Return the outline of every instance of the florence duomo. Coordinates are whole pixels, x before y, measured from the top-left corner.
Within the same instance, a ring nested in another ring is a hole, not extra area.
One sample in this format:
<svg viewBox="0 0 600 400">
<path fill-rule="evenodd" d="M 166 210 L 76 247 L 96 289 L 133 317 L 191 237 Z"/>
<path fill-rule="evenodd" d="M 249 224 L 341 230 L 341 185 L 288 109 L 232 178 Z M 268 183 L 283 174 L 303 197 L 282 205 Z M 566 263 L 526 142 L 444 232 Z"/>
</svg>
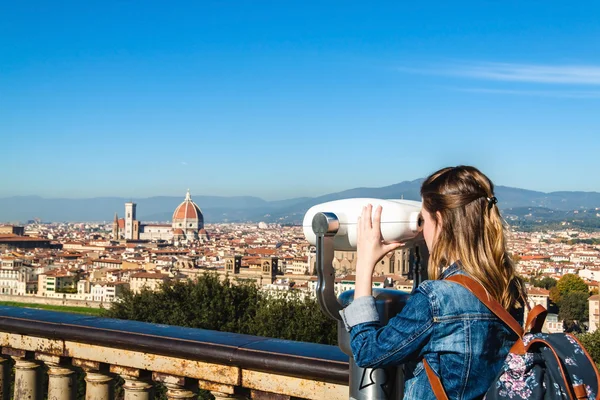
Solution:
<svg viewBox="0 0 600 400">
<path fill-rule="evenodd" d="M 119 219 L 116 213 L 113 224 L 113 239 L 138 240 L 156 240 L 188 242 L 197 241 L 204 241 L 208 240 L 208 236 L 204 226 L 204 218 L 200 207 L 194 203 L 188 189 L 184 201 L 177 206 L 174 211 L 171 224 L 145 223 L 138 221 L 136 217 L 136 203 L 130 202 L 125 203 L 125 217 Z"/>
</svg>

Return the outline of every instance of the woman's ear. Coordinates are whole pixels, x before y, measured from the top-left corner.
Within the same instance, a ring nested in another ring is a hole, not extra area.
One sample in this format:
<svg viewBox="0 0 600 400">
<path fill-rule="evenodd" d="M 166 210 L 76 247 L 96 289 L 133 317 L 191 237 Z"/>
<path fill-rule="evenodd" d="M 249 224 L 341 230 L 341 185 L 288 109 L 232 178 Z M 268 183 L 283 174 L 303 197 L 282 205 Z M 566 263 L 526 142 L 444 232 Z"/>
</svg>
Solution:
<svg viewBox="0 0 600 400">
<path fill-rule="evenodd" d="M 441 230 L 441 228 L 443 225 L 443 220 L 442 215 L 440 211 L 436 211 L 436 227 L 439 227 Z"/>
</svg>

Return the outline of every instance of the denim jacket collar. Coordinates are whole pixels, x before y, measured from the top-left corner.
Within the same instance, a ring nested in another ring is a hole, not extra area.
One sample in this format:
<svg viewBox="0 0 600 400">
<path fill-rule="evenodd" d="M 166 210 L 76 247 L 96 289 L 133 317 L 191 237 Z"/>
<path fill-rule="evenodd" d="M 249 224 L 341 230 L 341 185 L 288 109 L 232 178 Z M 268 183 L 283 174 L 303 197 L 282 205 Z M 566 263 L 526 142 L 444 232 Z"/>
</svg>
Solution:
<svg viewBox="0 0 600 400">
<path fill-rule="evenodd" d="M 460 264 L 460 262 L 456 262 L 452 264 L 442 272 L 440 279 L 445 279 L 450 276 L 457 274 L 464 274 L 464 272 Z"/>
</svg>

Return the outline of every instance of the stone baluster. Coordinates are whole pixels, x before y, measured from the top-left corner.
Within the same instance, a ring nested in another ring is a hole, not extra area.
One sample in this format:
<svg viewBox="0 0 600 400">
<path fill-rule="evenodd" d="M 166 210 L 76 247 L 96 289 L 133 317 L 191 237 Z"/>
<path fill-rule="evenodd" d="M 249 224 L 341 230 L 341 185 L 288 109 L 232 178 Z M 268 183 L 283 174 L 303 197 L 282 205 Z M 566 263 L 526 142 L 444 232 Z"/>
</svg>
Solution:
<svg viewBox="0 0 600 400">
<path fill-rule="evenodd" d="M 248 398 L 249 397 L 241 394 L 237 394 L 227 393 L 216 391 L 212 390 L 214 391 L 210 391 L 213 396 L 214 396 L 215 400 L 247 400 Z"/>
<path fill-rule="evenodd" d="M 153 372 L 152 377 L 155 382 L 159 382 L 165 385 L 167 389 L 167 397 L 169 400 L 190 399 L 195 397 L 196 395 L 194 388 L 186 381 L 185 377 L 176 376 Z"/>
<path fill-rule="evenodd" d="M 124 400 L 149 400 L 151 395 L 153 386 L 151 381 L 149 372 L 137 369 L 115 365 L 111 365 L 110 372 L 121 376 L 124 380 L 123 388 L 124 392 Z"/>
<path fill-rule="evenodd" d="M 250 398 L 253 400 L 290 400 L 292 396 L 280 394 L 255 390 L 251 390 L 251 394 Z"/>
<path fill-rule="evenodd" d="M 9 374 L 11 369 L 10 362 L 9 358 L 0 357 L 0 400 L 8 400 L 10 397 L 10 376 Z"/>
<path fill-rule="evenodd" d="M 48 368 L 48 400 L 75 400 L 76 392 L 75 388 L 76 384 L 74 380 L 75 371 L 66 364 L 64 359 L 58 356 L 41 353 L 35 353 L 35 359 L 44 362 Z"/>
<path fill-rule="evenodd" d="M 16 400 L 38 400 L 42 398 L 41 380 L 38 375 L 39 363 L 30 359 L 30 355 L 24 350 L 10 348 L 2 348 L 2 354 L 8 355 L 12 356 L 15 362 L 15 381 L 13 398 Z"/>
<path fill-rule="evenodd" d="M 200 389 L 209 390 L 216 400 L 247 400 L 249 397 L 246 395 L 238 393 L 235 386 L 227 385 L 209 381 L 199 380 L 198 385 Z"/>
<path fill-rule="evenodd" d="M 80 359 L 73 359 L 73 365 L 80 367 L 84 370 L 86 374 L 85 378 L 86 384 L 86 400 L 111 400 L 114 398 L 113 377 L 108 372 L 104 372 L 104 365 L 98 362 Z"/>
</svg>

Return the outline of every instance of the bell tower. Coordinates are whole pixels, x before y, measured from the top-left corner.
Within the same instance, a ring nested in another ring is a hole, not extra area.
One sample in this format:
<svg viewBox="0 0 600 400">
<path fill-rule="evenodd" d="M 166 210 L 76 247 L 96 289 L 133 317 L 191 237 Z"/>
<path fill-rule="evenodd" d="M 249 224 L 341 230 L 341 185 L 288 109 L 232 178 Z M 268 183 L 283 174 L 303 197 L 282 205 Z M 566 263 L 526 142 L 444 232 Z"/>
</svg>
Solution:
<svg viewBox="0 0 600 400">
<path fill-rule="evenodd" d="M 136 203 L 131 202 L 127 202 L 125 205 L 125 239 L 130 240 L 135 239 L 135 233 L 134 229 L 135 229 L 136 213 Z"/>
<path fill-rule="evenodd" d="M 118 215 L 116 212 L 115 215 L 112 228 L 112 234 L 113 240 L 119 240 L 119 230 L 118 219 Z"/>
</svg>

